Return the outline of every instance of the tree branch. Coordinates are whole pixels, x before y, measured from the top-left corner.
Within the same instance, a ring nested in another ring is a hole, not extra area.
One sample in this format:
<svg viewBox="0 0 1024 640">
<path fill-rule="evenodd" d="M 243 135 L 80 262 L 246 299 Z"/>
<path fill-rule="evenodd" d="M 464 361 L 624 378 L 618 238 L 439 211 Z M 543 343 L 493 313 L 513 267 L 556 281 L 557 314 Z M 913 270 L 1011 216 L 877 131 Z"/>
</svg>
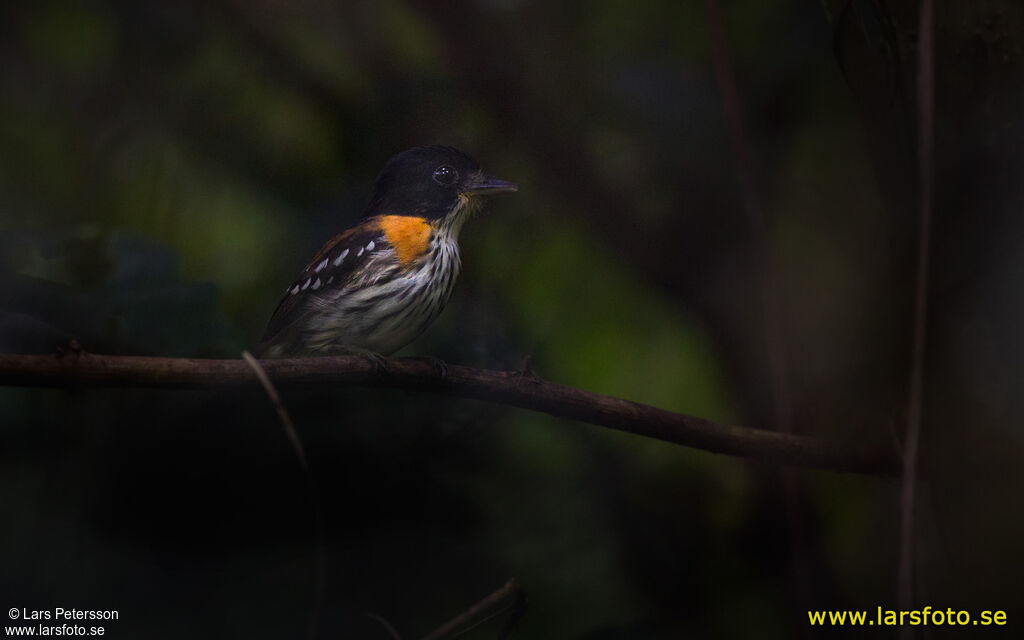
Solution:
<svg viewBox="0 0 1024 640">
<path fill-rule="evenodd" d="M 775 430 L 786 433 L 794 433 L 792 392 L 789 383 L 789 368 L 783 326 L 782 303 L 777 270 L 768 229 L 769 225 L 759 194 L 754 163 L 745 129 L 740 96 L 727 45 L 721 9 L 717 0 L 707 0 L 708 23 L 712 62 L 725 116 L 751 237 L 751 252 L 760 280 L 760 293 L 765 347 L 767 358 Z M 780 472 L 792 563 L 793 578 L 801 610 L 810 600 L 810 560 L 807 541 L 809 536 L 803 515 L 802 492 L 796 474 L 784 467 Z M 801 622 L 799 626 L 805 639 L 815 637 L 814 629 Z"/>
<path fill-rule="evenodd" d="M 707 451 L 792 466 L 881 475 L 896 475 L 901 465 L 895 452 L 886 447 L 866 445 L 860 442 L 843 442 L 722 424 L 629 401 L 547 382 L 515 372 L 483 370 L 449 364 L 443 378 L 430 363 L 415 359 L 385 358 L 386 369 L 377 369 L 368 359 L 357 356 L 267 360 L 260 362 L 277 388 L 327 388 L 348 385 L 401 388 L 465 397 L 532 410 Z M 214 389 L 247 387 L 256 384 L 252 371 L 243 360 L 224 360 L 95 355 L 86 353 L 78 355 L 0 355 L 0 386 L 21 386 L 67 388 L 110 387 L 186 388 Z"/>
</svg>

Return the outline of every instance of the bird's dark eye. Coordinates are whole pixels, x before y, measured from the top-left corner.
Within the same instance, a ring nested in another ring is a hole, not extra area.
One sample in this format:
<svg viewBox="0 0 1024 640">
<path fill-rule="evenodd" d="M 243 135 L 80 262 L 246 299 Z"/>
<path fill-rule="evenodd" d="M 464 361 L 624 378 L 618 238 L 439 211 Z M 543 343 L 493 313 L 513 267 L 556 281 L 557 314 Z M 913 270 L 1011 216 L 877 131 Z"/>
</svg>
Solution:
<svg viewBox="0 0 1024 640">
<path fill-rule="evenodd" d="M 436 168 L 433 173 L 433 180 L 437 183 L 443 186 L 451 186 L 455 184 L 458 179 L 458 172 L 452 167 L 448 165 L 443 165 Z"/>
</svg>

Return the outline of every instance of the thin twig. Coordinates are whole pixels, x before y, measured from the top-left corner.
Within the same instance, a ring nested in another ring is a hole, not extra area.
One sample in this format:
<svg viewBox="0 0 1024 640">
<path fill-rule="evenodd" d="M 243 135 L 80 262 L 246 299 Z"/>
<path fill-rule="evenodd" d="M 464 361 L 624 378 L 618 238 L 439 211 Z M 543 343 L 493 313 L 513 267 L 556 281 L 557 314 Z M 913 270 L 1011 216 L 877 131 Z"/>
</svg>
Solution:
<svg viewBox="0 0 1024 640">
<path fill-rule="evenodd" d="M 451 633 L 450 637 L 453 638 L 460 637 L 493 619 L 511 610 L 516 607 L 516 603 L 512 602 L 476 621 L 472 624 L 455 632 Z"/>
<path fill-rule="evenodd" d="M 782 317 L 777 270 L 772 254 L 768 226 L 758 189 L 755 170 L 745 130 L 740 98 L 734 71 L 731 65 L 720 7 L 717 0 L 707 0 L 708 21 L 713 65 L 730 136 L 745 209 L 752 238 L 752 254 L 756 271 L 760 276 L 759 290 L 764 321 L 764 343 L 767 354 L 775 428 L 784 433 L 793 433 L 792 392 L 789 383 L 789 369 L 782 326 Z M 807 545 L 799 480 L 790 470 L 783 468 L 780 472 L 794 580 L 800 602 L 805 604 L 810 597 Z M 814 636 L 813 629 L 803 624 L 801 628 L 805 637 Z"/>
<path fill-rule="evenodd" d="M 788 366 L 783 338 L 776 269 L 771 255 L 768 228 L 757 186 L 742 115 L 741 102 L 726 45 L 721 13 L 717 0 L 707 0 L 712 57 L 716 79 L 721 96 L 731 141 L 745 209 L 752 234 L 756 267 L 761 276 L 760 293 L 764 317 L 765 343 L 768 354 L 776 428 L 787 433 L 792 432 L 792 403 L 788 380 Z"/>
<path fill-rule="evenodd" d="M 520 588 L 515 591 L 513 603 L 510 606 L 512 610 L 505 622 L 504 627 L 498 635 L 498 640 L 506 640 L 518 627 L 519 623 L 526 612 L 527 604 L 527 596 L 525 591 Z"/>
<path fill-rule="evenodd" d="M 290 441 L 296 455 L 305 474 L 310 475 L 309 466 L 303 445 L 278 392 L 258 360 L 246 350 L 241 353 L 243 358 L 254 371 L 276 411 L 279 417 L 286 434 Z"/>
<path fill-rule="evenodd" d="M 258 360 L 246 349 L 242 354 L 242 358 L 254 372 L 274 407 L 301 467 L 307 486 L 311 507 L 315 538 L 314 571 L 314 589 L 307 627 L 307 639 L 313 640 L 316 636 L 326 585 L 326 547 L 322 514 L 316 485 L 310 469 L 304 447 L 291 419 L 274 385 Z"/>
<path fill-rule="evenodd" d="M 393 640 L 402 640 L 401 636 L 397 630 L 389 621 L 382 617 L 373 613 L 367 613 L 368 617 L 382 625 L 389 633 Z"/>
<path fill-rule="evenodd" d="M 484 370 L 449 364 L 443 378 L 430 363 L 418 359 L 386 358 L 384 369 L 359 356 L 334 356 L 330 357 L 269 360 L 260 363 L 278 388 L 333 389 L 347 385 L 400 388 L 469 398 L 531 410 L 716 453 L 739 456 L 781 465 L 880 475 L 898 475 L 900 462 L 889 445 L 858 440 L 836 440 L 723 424 L 622 399 L 521 376 L 516 372 Z M 217 389 L 252 386 L 252 370 L 244 361 L 95 355 L 86 353 L 79 356 L 62 358 L 54 355 L 0 355 L 0 386 L 28 386 L 84 389 L 91 387 L 179 388 Z"/>
<path fill-rule="evenodd" d="M 509 579 L 504 586 L 484 598 L 459 615 L 425 636 L 422 640 L 440 640 L 455 631 L 461 626 L 471 621 L 515 592 L 518 588 L 514 579 Z"/>
<path fill-rule="evenodd" d="M 921 432 L 924 365 L 927 324 L 927 301 L 931 224 L 934 196 L 934 10 L 932 0 L 922 0 L 919 19 L 918 67 L 917 74 L 919 127 L 918 138 L 918 157 L 920 200 L 920 223 L 914 309 L 914 327 L 908 402 L 908 412 L 902 480 L 900 524 L 900 554 L 898 576 L 898 603 L 902 610 L 910 609 L 913 602 L 915 539 L 914 523 L 917 474 Z M 912 628 L 904 625 L 901 629 L 901 638 L 913 637 Z"/>
</svg>

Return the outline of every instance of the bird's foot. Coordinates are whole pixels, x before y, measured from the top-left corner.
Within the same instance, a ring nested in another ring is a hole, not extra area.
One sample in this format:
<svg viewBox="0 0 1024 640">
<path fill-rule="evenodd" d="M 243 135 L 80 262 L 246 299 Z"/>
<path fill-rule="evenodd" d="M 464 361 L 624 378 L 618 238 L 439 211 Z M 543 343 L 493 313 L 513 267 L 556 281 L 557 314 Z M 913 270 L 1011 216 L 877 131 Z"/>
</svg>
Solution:
<svg viewBox="0 0 1024 640">
<path fill-rule="evenodd" d="M 71 339 L 66 346 L 57 346 L 56 353 L 58 357 L 71 356 L 78 357 L 84 354 L 85 350 L 76 339 Z"/>
<path fill-rule="evenodd" d="M 386 359 L 381 354 L 368 350 L 360 354 L 371 363 L 375 374 L 380 374 L 387 373 L 388 369 Z"/>
<path fill-rule="evenodd" d="M 520 380 L 535 381 L 541 381 L 542 379 L 532 366 L 532 356 L 526 355 L 523 359 L 522 363 L 519 369 L 512 372 L 512 376 Z"/>
<path fill-rule="evenodd" d="M 402 359 L 423 361 L 431 365 L 437 377 L 442 379 L 447 377 L 448 373 L 448 365 L 442 360 L 433 356 L 413 356 Z"/>
<path fill-rule="evenodd" d="M 369 362 L 372 366 L 374 374 L 382 374 L 388 372 L 387 362 L 384 356 L 372 350 L 349 346 L 345 346 L 338 349 L 337 353 L 344 355 L 350 355 L 362 357 Z"/>
</svg>

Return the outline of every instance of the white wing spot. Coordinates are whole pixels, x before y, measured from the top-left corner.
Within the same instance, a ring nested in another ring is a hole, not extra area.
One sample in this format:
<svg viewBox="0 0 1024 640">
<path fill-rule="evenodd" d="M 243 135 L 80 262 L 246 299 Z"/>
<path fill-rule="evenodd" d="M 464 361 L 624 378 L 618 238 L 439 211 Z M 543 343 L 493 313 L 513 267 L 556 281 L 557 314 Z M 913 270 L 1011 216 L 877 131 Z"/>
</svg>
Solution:
<svg viewBox="0 0 1024 640">
<path fill-rule="evenodd" d="M 364 248 L 362 247 L 360 247 L 356 255 L 357 257 L 362 255 Z"/>
<path fill-rule="evenodd" d="M 350 250 L 346 249 L 337 256 L 333 262 L 333 266 L 339 266 L 345 258 Z"/>
<path fill-rule="evenodd" d="M 316 266 L 315 271 L 317 273 L 318 273 L 325 268 L 328 263 L 328 259 L 326 258 Z"/>
<path fill-rule="evenodd" d="M 369 251 L 367 252 L 373 251 L 375 247 L 375 243 L 371 240 L 366 246 L 366 251 Z"/>
<path fill-rule="evenodd" d="M 325 284 L 325 286 L 328 285 L 330 285 L 333 281 L 334 280 L 334 276 L 332 275 Z"/>
<path fill-rule="evenodd" d="M 300 287 L 297 283 L 294 287 L 292 287 L 290 291 L 293 295 L 298 293 L 300 289 Z"/>
<path fill-rule="evenodd" d="M 311 278 L 310 278 L 302 285 L 301 290 L 305 290 L 310 286 L 311 282 Z"/>
<path fill-rule="evenodd" d="M 320 288 L 321 284 L 322 284 L 320 278 L 317 278 L 315 282 L 313 284 L 311 288 L 313 290 Z"/>
</svg>

